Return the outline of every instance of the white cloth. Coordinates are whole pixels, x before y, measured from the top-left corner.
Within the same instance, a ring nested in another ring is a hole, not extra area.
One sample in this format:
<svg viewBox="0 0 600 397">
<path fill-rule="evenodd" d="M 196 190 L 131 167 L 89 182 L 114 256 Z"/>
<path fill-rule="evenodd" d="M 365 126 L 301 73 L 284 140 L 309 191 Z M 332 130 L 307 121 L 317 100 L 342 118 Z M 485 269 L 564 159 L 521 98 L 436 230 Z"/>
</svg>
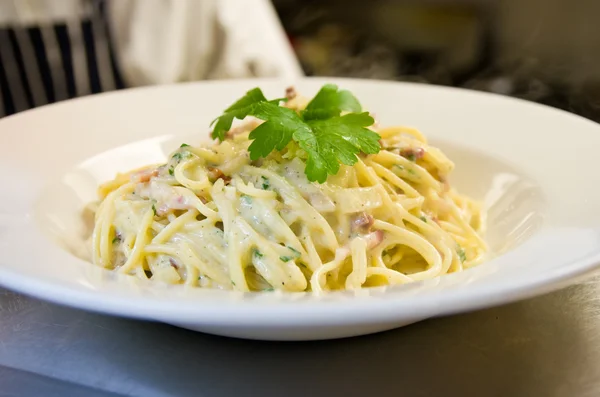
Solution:
<svg viewBox="0 0 600 397">
<path fill-rule="evenodd" d="M 217 78 L 264 77 L 299 77 L 302 73 L 270 2 L 265 0 L 120 0 L 111 2 L 109 15 L 121 65 L 127 81 L 137 85 Z"/>
<path fill-rule="evenodd" d="M 116 57 L 127 86 L 134 86 L 220 78 L 266 77 L 280 77 L 293 79 L 302 75 L 302 71 L 269 0 L 109 0 L 107 4 L 109 26 L 116 50 Z M 92 0 L 1 0 L 0 5 L 0 26 L 20 25 L 31 26 L 71 21 L 88 15 L 93 11 Z"/>
</svg>

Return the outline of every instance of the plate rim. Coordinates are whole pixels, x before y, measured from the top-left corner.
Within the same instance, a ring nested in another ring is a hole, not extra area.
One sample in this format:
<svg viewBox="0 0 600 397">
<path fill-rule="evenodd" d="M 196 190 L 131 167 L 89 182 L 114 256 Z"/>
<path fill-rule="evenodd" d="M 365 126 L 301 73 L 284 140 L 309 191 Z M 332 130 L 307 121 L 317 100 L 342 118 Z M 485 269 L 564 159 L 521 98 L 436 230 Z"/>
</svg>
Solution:
<svg viewBox="0 0 600 397">
<path fill-rule="evenodd" d="M 246 302 L 238 308 L 228 307 L 228 316 L 237 313 L 240 317 L 228 318 L 215 307 L 200 310 L 188 307 L 169 312 L 169 303 L 163 298 L 155 299 L 140 296 L 134 301 L 125 303 L 118 297 L 107 296 L 92 290 L 83 290 L 42 279 L 34 279 L 21 275 L 0 263 L 0 285 L 25 294 L 64 305 L 97 312 L 128 317 L 169 321 L 188 321 L 190 316 L 201 314 L 211 314 L 210 324 L 218 319 L 222 322 L 232 324 L 247 324 L 249 314 L 243 315 L 242 309 L 257 306 Z M 600 253 L 588 258 L 573 262 L 556 271 L 547 273 L 534 280 L 519 280 L 509 288 L 499 283 L 497 290 L 492 290 L 486 285 L 451 292 L 443 304 L 429 304 L 423 299 L 410 299 L 412 306 L 411 313 L 421 315 L 425 317 L 469 311 L 523 299 L 556 290 L 591 272 L 600 266 Z M 314 310 L 312 303 L 306 307 L 294 305 L 305 318 L 310 317 L 312 321 L 329 322 L 340 319 L 349 312 L 354 314 L 358 311 L 371 321 L 390 321 L 398 318 L 397 310 L 410 308 L 406 302 L 389 299 L 362 303 L 357 307 L 346 307 L 331 317 L 331 308 L 327 302 L 319 303 L 328 307 L 319 308 L 311 316 L 310 310 Z M 241 87 L 249 84 L 278 83 L 284 84 L 285 80 L 271 78 L 265 79 L 219 80 L 133 88 L 125 90 L 103 93 L 56 103 L 9 116 L 2 120 L 26 117 L 33 113 L 59 106 L 68 106 L 74 102 L 93 101 L 100 97 L 126 95 L 134 91 L 138 93 L 148 90 L 164 90 L 182 86 L 229 85 Z M 374 85 L 380 84 L 416 87 L 422 89 L 453 91 L 469 95 L 499 98 L 512 102 L 516 101 L 523 105 L 553 110 L 565 116 L 590 123 L 596 128 L 600 127 L 597 123 L 566 111 L 516 98 L 461 88 L 414 83 L 345 78 L 319 78 L 295 79 L 337 83 L 342 85 L 346 82 L 358 82 Z M 298 318 L 280 311 L 260 319 L 277 325 L 283 321 L 292 322 Z M 163 303 L 158 314 L 155 309 L 138 311 L 143 302 Z M 252 315 L 271 309 L 261 305 L 259 309 L 252 311 Z M 479 297 L 480 301 L 472 302 L 474 296 Z M 0 226 L 2 226 L 2 213 L 0 213 Z M 274 315 L 282 315 L 277 320 Z M 379 309 L 373 312 L 373 306 Z M 231 294 L 223 290 L 224 294 Z"/>
</svg>

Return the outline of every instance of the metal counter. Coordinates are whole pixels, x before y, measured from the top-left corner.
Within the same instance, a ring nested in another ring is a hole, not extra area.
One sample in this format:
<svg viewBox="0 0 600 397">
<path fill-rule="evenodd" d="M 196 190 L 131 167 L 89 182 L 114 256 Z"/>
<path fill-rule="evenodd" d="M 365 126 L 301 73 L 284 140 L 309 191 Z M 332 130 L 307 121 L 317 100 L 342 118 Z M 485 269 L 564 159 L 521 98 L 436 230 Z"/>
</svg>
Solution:
<svg viewBox="0 0 600 397">
<path fill-rule="evenodd" d="M 224 338 L 197 333 L 162 324 L 124 319 L 84 312 L 43 302 L 0 289 L 0 396 L 81 397 L 138 396 L 142 397 L 201 396 L 408 396 L 481 397 L 556 396 L 583 397 L 600 396 L 600 276 L 590 281 L 549 295 L 513 304 L 466 314 L 429 320 L 385 333 L 348 339 L 316 342 L 260 342 Z"/>
</svg>

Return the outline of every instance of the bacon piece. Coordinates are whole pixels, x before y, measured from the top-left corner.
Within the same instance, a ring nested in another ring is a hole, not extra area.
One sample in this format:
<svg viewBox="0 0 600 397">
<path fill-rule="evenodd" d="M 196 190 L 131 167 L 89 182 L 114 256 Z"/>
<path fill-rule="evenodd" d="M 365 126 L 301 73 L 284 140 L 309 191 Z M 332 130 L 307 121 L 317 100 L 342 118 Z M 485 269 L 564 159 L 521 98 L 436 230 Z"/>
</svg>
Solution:
<svg viewBox="0 0 600 397">
<path fill-rule="evenodd" d="M 374 222 L 374 218 L 370 215 L 364 212 L 361 212 L 352 219 L 351 226 L 353 232 L 357 232 L 360 231 L 364 232 L 368 231 Z"/>
<path fill-rule="evenodd" d="M 297 95 L 297 93 L 294 87 L 292 86 L 291 86 L 287 88 L 285 92 L 285 95 L 288 100 L 290 100 L 294 99 Z"/>
<path fill-rule="evenodd" d="M 177 269 L 179 269 L 179 265 L 178 264 L 173 258 L 169 258 L 170 265 L 174 268 Z"/>
<path fill-rule="evenodd" d="M 415 161 L 424 157 L 425 151 L 423 148 L 406 148 L 408 149 L 404 149 L 400 150 L 400 155 L 412 161 Z"/>
<path fill-rule="evenodd" d="M 174 210 L 187 210 L 195 208 L 191 205 L 185 197 L 181 195 L 177 195 L 170 198 L 165 202 L 156 208 L 157 215 L 162 216 Z M 204 205 L 208 201 L 202 196 L 198 196 Z"/>
<path fill-rule="evenodd" d="M 367 249 L 371 249 L 373 248 L 382 242 L 384 237 L 384 232 L 381 230 L 377 230 L 373 232 L 372 232 L 365 236 L 365 238 L 367 241 Z"/>
<path fill-rule="evenodd" d="M 154 177 L 158 176 L 159 172 L 158 169 L 145 169 L 147 170 L 143 170 L 131 175 L 131 182 L 136 183 L 144 183 L 150 181 L 151 178 Z"/>
<path fill-rule="evenodd" d="M 231 181 L 231 177 L 225 175 L 219 168 L 209 167 L 208 168 L 208 176 L 210 180 L 214 182 L 215 181 L 219 179 L 223 179 L 225 183 L 226 184 L 227 184 Z"/>
</svg>

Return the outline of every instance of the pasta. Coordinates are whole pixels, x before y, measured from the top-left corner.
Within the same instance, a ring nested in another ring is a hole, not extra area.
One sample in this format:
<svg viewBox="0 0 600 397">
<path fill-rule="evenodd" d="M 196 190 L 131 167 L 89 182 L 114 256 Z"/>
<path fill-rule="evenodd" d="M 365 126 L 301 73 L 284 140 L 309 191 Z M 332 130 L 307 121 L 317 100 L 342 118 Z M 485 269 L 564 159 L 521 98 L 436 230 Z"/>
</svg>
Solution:
<svg viewBox="0 0 600 397">
<path fill-rule="evenodd" d="M 92 239 L 93 261 L 96 265 L 145 279 L 195 287 L 258 291 L 278 290 L 318 292 L 408 283 L 459 271 L 480 264 L 488 248 L 482 238 L 485 226 L 485 214 L 479 203 L 459 194 L 449 186 L 447 177 L 455 166 L 438 148 L 432 147 L 418 130 L 405 127 L 371 128 L 381 136 L 381 149 L 378 154 L 361 155 L 354 166 L 344 165 L 323 184 L 309 182 L 304 173 L 306 155 L 294 142 L 262 159 L 252 161 L 248 153 L 249 133 L 262 121 L 250 118 L 230 130 L 226 141 L 198 147 L 184 145 L 173 153 L 166 164 L 150 166 L 121 175 L 99 187 L 101 201 L 97 209 Z"/>
</svg>

